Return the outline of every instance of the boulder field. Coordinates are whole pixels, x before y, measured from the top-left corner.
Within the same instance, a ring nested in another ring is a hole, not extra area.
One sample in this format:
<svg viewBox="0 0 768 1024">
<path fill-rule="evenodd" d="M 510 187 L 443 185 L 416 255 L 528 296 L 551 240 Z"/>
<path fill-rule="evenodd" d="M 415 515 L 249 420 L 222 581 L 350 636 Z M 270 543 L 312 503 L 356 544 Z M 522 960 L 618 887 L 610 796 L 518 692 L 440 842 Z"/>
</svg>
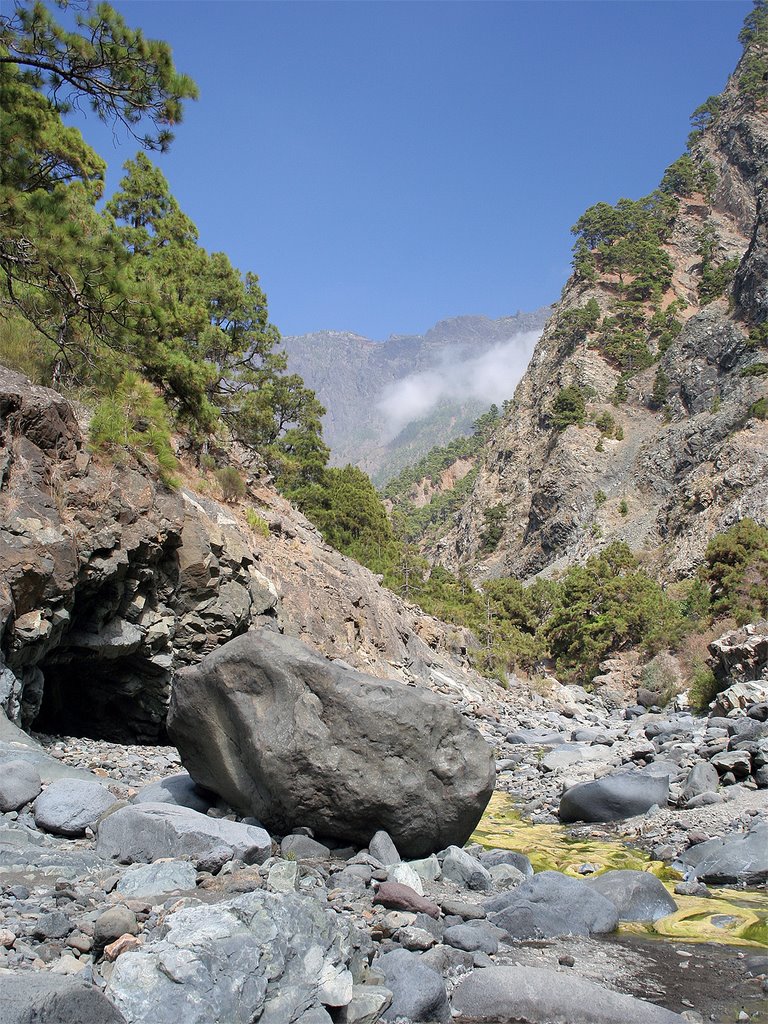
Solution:
<svg viewBox="0 0 768 1024">
<path fill-rule="evenodd" d="M 187 770 L 198 785 L 217 794 L 241 814 L 254 817 L 267 828 L 283 834 L 301 825 L 327 836 L 364 845 L 379 829 L 389 832 L 402 854 L 419 858 L 450 845 L 463 845 L 479 821 L 495 785 L 494 753 L 478 731 L 446 701 L 424 689 L 378 679 L 324 658 L 297 640 L 265 628 L 234 639 L 175 677 L 167 728 Z"/>
</svg>

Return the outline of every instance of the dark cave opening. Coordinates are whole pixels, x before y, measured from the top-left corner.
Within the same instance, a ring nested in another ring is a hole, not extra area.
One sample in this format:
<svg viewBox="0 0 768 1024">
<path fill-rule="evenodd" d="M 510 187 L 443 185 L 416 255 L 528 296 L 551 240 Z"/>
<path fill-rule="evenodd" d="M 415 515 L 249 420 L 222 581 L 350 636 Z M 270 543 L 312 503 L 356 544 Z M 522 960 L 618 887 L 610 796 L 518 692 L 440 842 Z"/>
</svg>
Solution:
<svg viewBox="0 0 768 1024">
<path fill-rule="evenodd" d="M 167 668 L 160 669 L 145 658 L 127 657 L 113 660 L 95 660 L 91 659 L 43 662 L 40 666 L 44 677 L 42 700 L 38 714 L 31 724 L 32 730 L 52 735 L 68 735 L 125 744 L 153 745 L 169 743 L 165 726 L 171 674 Z"/>
</svg>

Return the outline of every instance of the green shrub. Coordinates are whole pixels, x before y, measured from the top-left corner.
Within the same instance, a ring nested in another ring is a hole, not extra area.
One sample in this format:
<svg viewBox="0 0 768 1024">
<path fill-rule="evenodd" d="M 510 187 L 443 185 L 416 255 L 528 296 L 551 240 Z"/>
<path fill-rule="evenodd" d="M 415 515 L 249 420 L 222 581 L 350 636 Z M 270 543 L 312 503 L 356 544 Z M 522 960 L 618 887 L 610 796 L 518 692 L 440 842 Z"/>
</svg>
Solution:
<svg viewBox="0 0 768 1024">
<path fill-rule="evenodd" d="M 246 492 L 246 485 L 239 472 L 233 466 L 227 466 L 215 471 L 214 475 L 220 489 L 222 498 L 226 503 L 233 503 L 243 497 Z"/>
<path fill-rule="evenodd" d="M 660 366 L 655 373 L 653 388 L 651 394 L 651 403 L 653 408 L 660 409 L 665 406 L 668 398 L 670 386 L 670 381 L 668 376 Z"/>
<path fill-rule="evenodd" d="M 570 425 L 583 426 L 586 420 L 586 404 L 584 395 L 581 389 L 575 385 L 570 385 L 560 390 L 553 404 L 550 416 L 551 426 L 558 432 L 564 430 Z"/>
<path fill-rule="evenodd" d="M 641 674 L 641 681 L 642 685 L 659 696 L 659 706 L 664 707 L 668 704 L 680 690 L 680 678 L 674 661 L 668 654 L 661 652 L 643 667 Z"/>
<path fill-rule="evenodd" d="M 768 615 L 768 529 L 749 518 L 745 518 L 726 531 L 713 538 L 707 546 L 702 574 L 710 587 L 712 611 L 717 615 L 732 615 L 739 625 Z"/>
<path fill-rule="evenodd" d="M 621 516 L 626 517 L 628 514 L 629 509 L 626 499 L 622 499 L 619 505 L 619 512 Z"/>
<path fill-rule="evenodd" d="M 628 399 L 628 380 L 627 375 L 623 373 L 618 380 L 611 397 L 611 403 L 616 407 L 617 407 Z"/>
<path fill-rule="evenodd" d="M 705 714 L 712 702 L 716 697 L 719 690 L 716 678 L 711 668 L 701 662 L 693 668 L 690 685 L 688 701 L 692 709 L 699 714 Z"/>
<path fill-rule="evenodd" d="M 594 422 L 596 426 L 605 437 L 612 437 L 616 429 L 616 423 L 614 418 L 609 412 L 605 412 L 596 417 Z"/>
<path fill-rule="evenodd" d="M 764 320 L 761 324 L 753 325 L 750 330 L 748 338 L 748 343 L 750 347 L 768 347 L 768 320 Z"/>
<path fill-rule="evenodd" d="M 602 489 L 598 489 L 594 495 L 594 499 L 596 507 L 599 508 L 603 506 L 607 501 L 607 497 L 605 493 Z"/>
<path fill-rule="evenodd" d="M 766 420 L 768 417 L 768 398 L 762 397 L 749 407 L 747 414 L 748 418 L 754 418 L 762 420 Z"/>
<path fill-rule="evenodd" d="M 756 362 L 744 368 L 741 372 L 741 376 L 746 377 L 760 377 L 768 375 L 768 364 L 763 362 Z"/>
<path fill-rule="evenodd" d="M 25 375 L 36 384 L 51 386 L 53 377 L 55 358 L 55 347 L 30 324 L 16 315 L 4 309 L 0 322 L 0 364 Z"/>
<path fill-rule="evenodd" d="M 551 656 L 556 659 L 557 669 L 565 678 L 591 678 L 607 653 L 636 645 L 651 654 L 674 643 L 682 633 L 682 622 L 677 604 L 666 595 L 658 582 L 644 572 L 626 544 L 614 541 L 598 555 L 591 556 L 584 566 L 570 566 L 559 586 L 557 605 L 543 628 Z"/>
<path fill-rule="evenodd" d="M 95 410 L 90 425 L 89 434 L 92 448 L 108 452 L 119 461 L 122 453 L 130 453 L 139 457 L 149 457 L 154 460 L 161 479 L 167 486 L 176 486 L 174 472 L 178 464 L 171 445 L 170 414 L 163 400 L 148 383 L 132 371 L 123 376 L 114 392 L 104 397 Z"/>
</svg>

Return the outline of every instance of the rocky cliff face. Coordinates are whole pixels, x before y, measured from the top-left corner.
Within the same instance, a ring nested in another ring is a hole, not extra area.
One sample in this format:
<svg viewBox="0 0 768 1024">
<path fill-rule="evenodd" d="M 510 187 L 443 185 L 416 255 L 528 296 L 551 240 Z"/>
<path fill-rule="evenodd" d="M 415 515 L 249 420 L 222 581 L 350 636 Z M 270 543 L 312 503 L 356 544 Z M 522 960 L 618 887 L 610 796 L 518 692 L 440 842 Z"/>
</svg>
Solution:
<svg viewBox="0 0 768 1024">
<path fill-rule="evenodd" d="M 249 529 L 241 513 L 183 486 L 176 492 L 163 487 L 146 467 L 127 457 L 119 465 L 88 451 L 73 408 L 60 394 L 31 384 L 20 375 L 0 367 L 0 704 L 10 719 L 26 727 L 133 742 L 150 742 L 162 737 L 171 683 L 175 669 L 198 661 L 217 646 L 257 624 L 269 623 L 304 639 L 317 650 L 379 676 L 453 689 L 482 684 L 467 668 L 465 654 L 470 636 L 426 617 L 383 588 L 371 573 L 329 548 L 310 524 L 266 484 L 253 480 L 248 501 L 257 508 L 267 534 Z"/>
<path fill-rule="evenodd" d="M 297 372 L 316 393 L 327 410 L 324 420 L 324 436 L 332 451 L 332 464 L 342 466 L 351 462 L 370 474 L 376 483 L 383 483 L 434 446 L 471 431 L 472 423 L 495 399 L 469 394 L 459 396 L 460 387 L 451 387 L 452 368 L 471 360 L 477 360 L 499 346 L 512 343 L 521 372 L 527 362 L 536 336 L 545 324 L 548 308 L 493 320 L 483 316 L 463 316 L 441 321 L 423 335 L 393 336 L 381 344 L 349 332 L 325 331 L 283 338 L 291 372 Z M 386 398 L 393 386 L 411 380 L 410 402 L 415 391 L 446 392 L 442 400 L 421 413 L 414 404 L 414 414 L 395 420 L 387 413 Z"/>
<path fill-rule="evenodd" d="M 714 189 L 680 194 L 673 226 L 663 246 L 672 263 L 671 282 L 657 305 L 661 315 L 676 302 L 683 328 L 666 349 L 645 332 L 654 364 L 625 377 L 595 344 L 595 335 L 587 333 L 576 345 L 562 328 L 564 317 L 595 299 L 602 319 L 615 314 L 623 293 L 615 275 L 599 272 L 593 281 L 577 274 L 570 279 L 541 338 L 502 425 L 491 438 L 472 495 L 432 553 L 451 568 L 471 566 L 478 577 L 510 574 L 524 579 L 583 558 L 617 538 L 652 555 L 667 577 L 685 575 L 700 560 L 709 537 L 748 515 L 765 524 L 768 519 L 768 425 L 760 400 L 766 396 L 766 352 L 759 327 L 768 317 L 768 116 L 763 99 L 749 102 L 739 87 L 743 61 L 726 88 L 717 114 L 692 147 L 697 166 L 714 170 Z M 712 260 L 720 267 L 730 259 L 738 263 L 731 293 L 704 303 L 701 286 L 706 271 L 701 249 L 705 230 L 713 240 Z M 560 390 L 574 386 L 586 397 L 585 425 L 555 429 L 551 413 Z M 504 535 L 494 553 L 479 553 L 484 511 L 500 504 L 506 508 Z M 607 413 L 614 418 L 609 430 L 595 424 Z"/>
</svg>

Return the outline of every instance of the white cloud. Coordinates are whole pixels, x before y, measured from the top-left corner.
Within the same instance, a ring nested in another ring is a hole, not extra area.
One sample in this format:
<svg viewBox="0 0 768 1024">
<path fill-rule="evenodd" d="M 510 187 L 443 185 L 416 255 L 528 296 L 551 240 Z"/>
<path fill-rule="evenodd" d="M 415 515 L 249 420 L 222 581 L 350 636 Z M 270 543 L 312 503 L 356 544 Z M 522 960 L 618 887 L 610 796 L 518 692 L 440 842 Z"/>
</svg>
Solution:
<svg viewBox="0 0 768 1024">
<path fill-rule="evenodd" d="M 410 375 L 387 386 L 377 404 L 386 422 L 387 440 L 391 440 L 410 422 L 423 418 L 442 400 L 462 401 L 474 398 L 489 406 L 494 403 L 499 404 L 511 397 L 527 366 L 540 332 L 533 331 L 520 333 L 492 347 L 479 356 L 448 357 L 435 368 Z"/>
</svg>

